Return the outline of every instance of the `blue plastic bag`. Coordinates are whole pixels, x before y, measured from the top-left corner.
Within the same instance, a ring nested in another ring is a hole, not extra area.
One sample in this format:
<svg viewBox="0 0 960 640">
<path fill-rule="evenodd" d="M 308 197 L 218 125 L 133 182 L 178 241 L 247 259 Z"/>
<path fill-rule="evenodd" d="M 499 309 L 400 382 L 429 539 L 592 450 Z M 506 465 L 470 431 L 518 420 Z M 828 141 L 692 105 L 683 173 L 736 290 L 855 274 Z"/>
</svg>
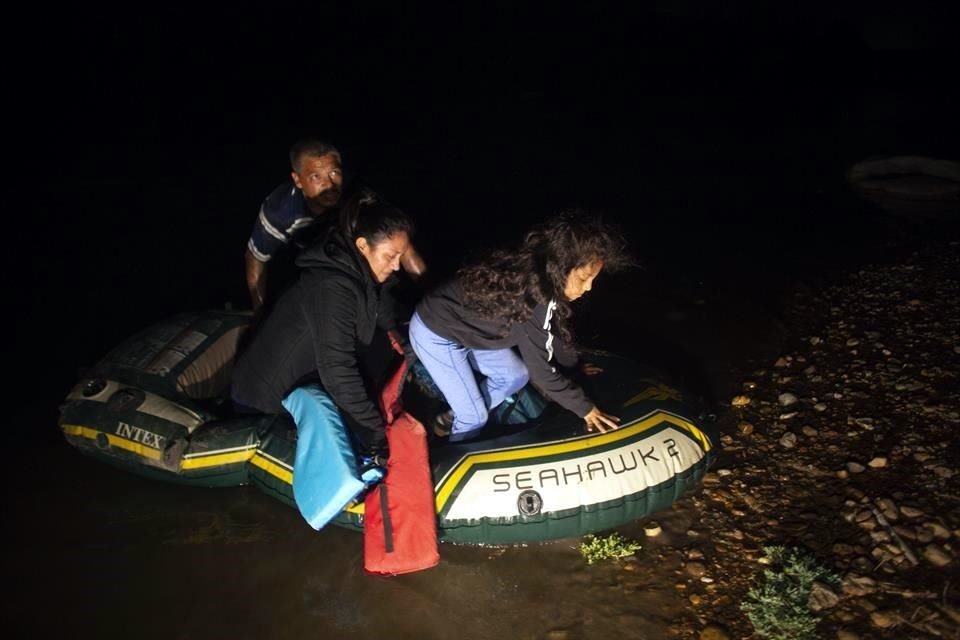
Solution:
<svg viewBox="0 0 960 640">
<path fill-rule="evenodd" d="M 295 389 L 281 401 L 296 423 L 298 435 L 293 476 L 293 492 L 295 501 L 302 515 L 313 528 L 319 530 L 335 517 L 362 492 L 383 477 L 383 469 L 372 465 L 367 467 L 362 478 L 347 428 L 336 405 L 327 393 L 318 384 L 309 384 Z"/>
</svg>

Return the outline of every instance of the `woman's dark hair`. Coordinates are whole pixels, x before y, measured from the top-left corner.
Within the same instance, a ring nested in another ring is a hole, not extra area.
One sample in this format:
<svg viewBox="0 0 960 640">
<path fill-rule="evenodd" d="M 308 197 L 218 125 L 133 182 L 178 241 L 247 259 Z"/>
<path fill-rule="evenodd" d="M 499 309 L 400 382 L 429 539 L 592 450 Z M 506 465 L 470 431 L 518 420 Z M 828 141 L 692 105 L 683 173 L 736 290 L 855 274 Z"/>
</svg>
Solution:
<svg viewBox="0 0 960 640">
<path fill-rule="evenodd" d="M 412 219 L 400 209 L 384 201 L 372 192 L 364 191 L 351 198 L 342 208 L 340 218 L 340 229 L 344 236 L 351 242 L 362 236 L 371 246 L 375 246 L 397 232 L 405 232 L 412 237 L 414 233 L 414 225 Z"/>
<path fill-rule="evenodd" d="M 632 264 L 623 237 L 617 229 L 601 220 L 598 216 L 582 210 L 570 210 L 561 212 L 530 230 L 516 251 L 496 251 L 477 263 L 461 269 L 459 273 L 465 292 L 465 304 L 487 318 L 505 318 L 507 330 L 515 323 L 526 321 L 536 305 L 556 301 L 557 307 L 554 313 L 560 335 L 565 340 L 571 340 L 567 319 L 571 315 L 570 303 L 564 294 L 567 278 L 573 269 L 602 260 L 605 270 L 613 272 Z"/>
</svg>

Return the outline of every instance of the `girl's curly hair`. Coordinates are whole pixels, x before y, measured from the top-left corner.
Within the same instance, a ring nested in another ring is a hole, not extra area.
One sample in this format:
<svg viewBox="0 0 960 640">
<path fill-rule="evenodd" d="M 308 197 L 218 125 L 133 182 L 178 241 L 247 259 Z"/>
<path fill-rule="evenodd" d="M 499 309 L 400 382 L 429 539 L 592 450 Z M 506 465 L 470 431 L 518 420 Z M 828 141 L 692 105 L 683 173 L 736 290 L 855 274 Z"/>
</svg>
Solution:
<svg viewBox="0 0 960 640">
<path fill-rule="evenodd" d="M 466 306 L 487 318 L 505 319 L 507 333 L 514 324 L 528 320 L 535 306 L 555 300 L 557 305 L 554 315 L 560 335 L 566 342 L 572 339 L 566 322 L 571 313 L 570 303 L 564 294 L 567 278 L 573 269 L 602 260 L 605 270 L 614 272 L 633 263 L 626 250 L 625 240 L 618 230 L 595 215 L 582 210 L 568 210 L 559 213 L 529 231 L 516 251 L 497 250 L 480 261 L 460 270 L 459 275 L 464 289 Z"/>
</svg>

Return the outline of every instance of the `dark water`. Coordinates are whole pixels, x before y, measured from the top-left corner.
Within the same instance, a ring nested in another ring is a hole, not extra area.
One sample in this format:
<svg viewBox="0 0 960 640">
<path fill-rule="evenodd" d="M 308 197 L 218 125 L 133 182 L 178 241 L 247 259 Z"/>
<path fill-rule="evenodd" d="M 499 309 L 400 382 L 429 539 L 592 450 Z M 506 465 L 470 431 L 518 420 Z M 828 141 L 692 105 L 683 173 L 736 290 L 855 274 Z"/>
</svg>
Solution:
<svg viewBox="0 0 960 640">
<path fill-rule="evenodd" d="M 130 637 L 394 637 L 539 638 L 553 629 L 574 638 L 660 638 L 685 611 L 675 595 L 671 545 L 682 544 L 694 515 L 685 501 L 658 517 L 666 533 L 647 544 L 634 573 L 611 566 L 587 567 L 569 540 L 500 550 L 443 546 L 439 568 L 386 581 L 363 576 L 361 537 L 335 528 L 314 533 L 293 510 L 247 487 L 214 491 L 151 483 L 86 461 L 64 443 L 56 427 L 56 407 L 79 373 L 124 337 L 168 314 L 211 306 L 245 306 L 241 252 L 261 198 L 286 176 L 285 155 L 290 141 L 308 131 L 334 135 L 351 169 L 411 212 L 419 221 L 418 245 L 436 274 L 449 273 L 470 254 L 520 234 L 527 225 L 561 206 L 601 208 L 623 228 L 643 266 L 637 272 L 602 278 L 577 311 L 578 336 L 585 344 L 617 351 L 651 364 L 710 399 L 728 398 L 742 370 L 774 354 L 785 330 L 781 313 L 798 289 L 823 285 L 855 265 L 957 235 L 957 218 L 921 221 L 885 215 L 853 195 L 844 180 L 850 164 L 870 155 L 910 153 L 960 159 L 956 122 L 960 102 L 937 21 L 914 15 L 869 24 L 843 12 L 794 16 L 706 15 L 681 2 L 669 12 L 658 8 L 643 25 L 598 19 L 596 38 L 586 41 L 576 25 L 548 52 L 552 23 L 537 15 L 503 31 L 496 48 L 482 30 L 499 26 L 489 17 L 463 38 L 456 28 L 435 28 L 427 46 L 408 44 L 412 21 L 368 24 L 360 45 L 334 28 L 332 47 L 261 57 L 248 46 L 263 30 L 235 24 L 232 39 L 192 48 L 165 47 L 146 21 L 90 42 L 64 22 L 57 33 L 76 63 L 61 84 L 41 90 L 37 131 L 23 160 L 44 171 L 22 189 L 28 201 L 14 223 L 15 249 L 8 255 L 8 301 L 19 303 L 7 355 L 10 438 L 4 474 L 8 533 L 6 617 L 23 636 Z M 73 96 L 73 109 L 57 108 L 60 93 Z M 906 32 L 925 34 L 931 45 L 907 39 Z M 328 69 L 324 56 L 335 49 L 338 59 Z"/>
</svg>

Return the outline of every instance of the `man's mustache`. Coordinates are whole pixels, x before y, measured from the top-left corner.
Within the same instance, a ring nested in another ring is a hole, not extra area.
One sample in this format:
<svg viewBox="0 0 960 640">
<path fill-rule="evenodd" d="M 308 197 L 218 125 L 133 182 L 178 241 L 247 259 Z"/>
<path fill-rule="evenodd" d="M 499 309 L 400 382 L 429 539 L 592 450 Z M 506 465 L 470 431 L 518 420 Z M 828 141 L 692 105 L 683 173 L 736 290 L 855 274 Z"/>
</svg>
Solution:
<svg viewBox="0 0 960 640">
<path fill-rule="evenodd" d="M 311 198 L 311 200 L 322 203 L 336 203 L 339 199 L 341 195 L 341 191 L 339 188 L 333 187 L 322 192 Z"/>
</svg>

